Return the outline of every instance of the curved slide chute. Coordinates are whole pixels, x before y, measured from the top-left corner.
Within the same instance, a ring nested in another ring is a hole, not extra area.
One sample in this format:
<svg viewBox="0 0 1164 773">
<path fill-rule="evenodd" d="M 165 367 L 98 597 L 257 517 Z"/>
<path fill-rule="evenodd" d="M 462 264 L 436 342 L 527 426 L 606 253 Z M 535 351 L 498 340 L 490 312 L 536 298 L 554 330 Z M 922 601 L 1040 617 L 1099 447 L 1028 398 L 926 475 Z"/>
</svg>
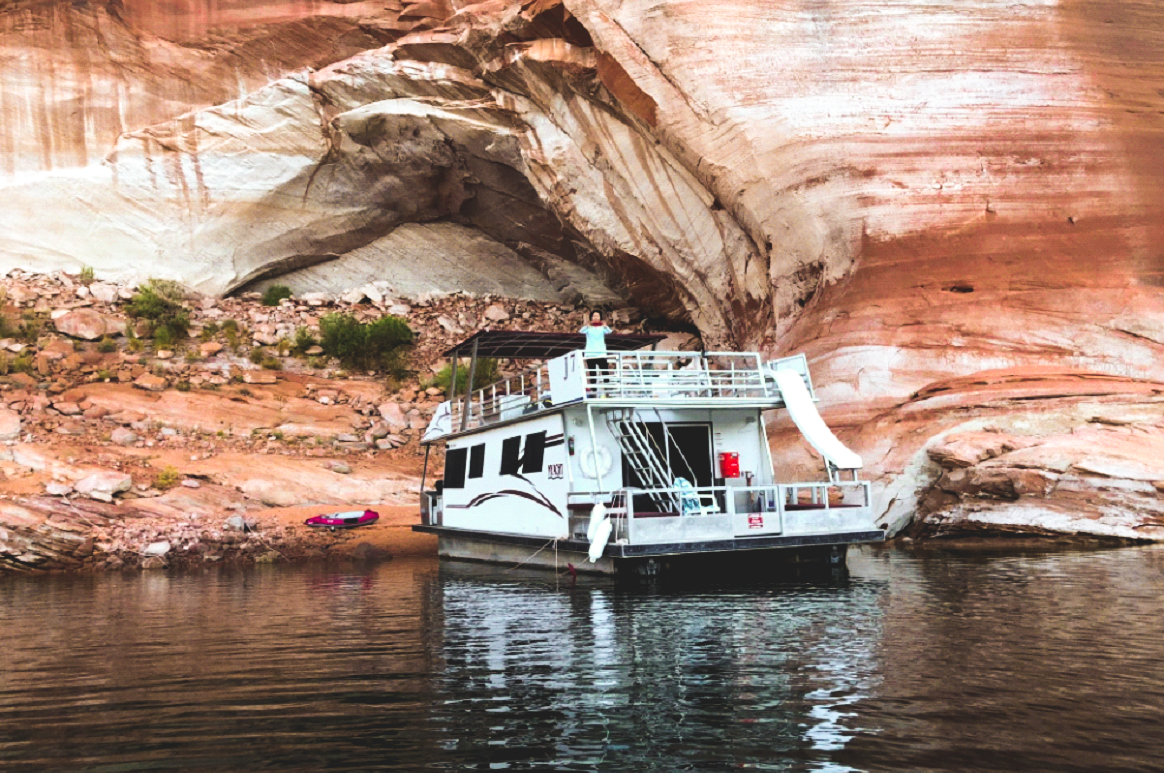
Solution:
<svg viewBox="0 0 1164 773">
<path fill-rule="evenodd" d="M 792 369 L 770 369 L 770 373 L 775 381 L 789 414 L 800 431 L 813 447 L 836 469 L 858 469 L 863 466 L 860 456 L 846 447 L 827 426 L 818 412 L 801 374 Z"/>
</svg>

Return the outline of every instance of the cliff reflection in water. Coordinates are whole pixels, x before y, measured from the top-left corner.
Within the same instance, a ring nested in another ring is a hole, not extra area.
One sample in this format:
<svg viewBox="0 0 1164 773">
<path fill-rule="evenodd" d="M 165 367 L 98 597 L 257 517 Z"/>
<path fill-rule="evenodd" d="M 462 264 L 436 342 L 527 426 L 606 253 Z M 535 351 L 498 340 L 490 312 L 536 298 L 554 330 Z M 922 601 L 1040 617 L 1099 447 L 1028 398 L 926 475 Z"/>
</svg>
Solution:
<svg viewBox="0 0 1164 773">
<path fill-rule="evenodd" d="M 887 588 L 883 581 L 712 588 L 701 591 L 629 589 L 615 585 L 556 586 L 534 575 L 525 580 L 498 580 L 497 571 L 452 565 L 442 569 L 441 640 L 436 649 L 441 660 L 432 719 L 445 736 L 441 747 L 486 763 L 522 766 L 543 763 L 578 769 L 699 769 L 808 762 L 842 747 L 860 730 L 848 708 L 878 683 L 876 656 L 883 626 L 880 600 Z"/>
</svg>

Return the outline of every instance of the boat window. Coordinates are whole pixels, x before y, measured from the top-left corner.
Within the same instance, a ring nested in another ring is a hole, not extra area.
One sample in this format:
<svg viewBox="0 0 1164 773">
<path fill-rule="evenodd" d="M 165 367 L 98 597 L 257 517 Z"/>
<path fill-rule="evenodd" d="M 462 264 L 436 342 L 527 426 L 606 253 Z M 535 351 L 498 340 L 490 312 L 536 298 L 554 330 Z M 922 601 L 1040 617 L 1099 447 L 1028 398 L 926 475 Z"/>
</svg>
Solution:
<svg viewBox="0 0 1164 773">
<path fill-rule="evenodd" d="M 449 449 L 446 454 L 444 480 L 446 489 L 463 488 L 465 482 L 466 462 L 468 450 L 463 448 Z"/>
<path fill-rule="evenodd" d="M 525 436 L 524 453 L 522 447 L 522 436 L 509 437 L 503 441 L 502 447 L 500 475 L 509 475 L 538 473 L 543 470 L 546 439 L 546 431 L 541 431 Z"/>
<path fill-rule="evenodd" d="M 484 470 L 485 450 L 485 444 L 479 444 L 471 447 L 469 451 L 469 455 L 468 478 L 479 478 L 483 477 Z"/>
<path fill-rule="evenodd" d="M 546 432 L 542 431 L 527 436 L 522 462 L 522 471 L 526 474 L 541 472 L 543 468 L 544 452 L 546 436 Z"/>
<path fill-rule="evenodd" d="M 500 473 L 502 475 L 512 475 L 518 473 L 521 469 L 521 458 L 520 454 L 521 440 L 521 435 L 504 439 L 502 446 Z"/>
</svg>

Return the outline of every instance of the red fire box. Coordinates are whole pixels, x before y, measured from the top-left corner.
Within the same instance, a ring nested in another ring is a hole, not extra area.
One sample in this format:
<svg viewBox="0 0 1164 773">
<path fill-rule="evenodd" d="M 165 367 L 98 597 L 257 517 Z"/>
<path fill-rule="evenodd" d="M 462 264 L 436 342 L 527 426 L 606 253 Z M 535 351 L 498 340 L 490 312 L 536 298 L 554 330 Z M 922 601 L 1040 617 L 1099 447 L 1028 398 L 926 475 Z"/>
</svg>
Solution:
<svg viewBox="0 0 1164 773">
<path fill-rule="evenodd" d="M 740 477 L 739 456 L 737 452 L 721 452 L 719 455 L 720 477 L 725 478 L 736 478 Z"/>
</svg>

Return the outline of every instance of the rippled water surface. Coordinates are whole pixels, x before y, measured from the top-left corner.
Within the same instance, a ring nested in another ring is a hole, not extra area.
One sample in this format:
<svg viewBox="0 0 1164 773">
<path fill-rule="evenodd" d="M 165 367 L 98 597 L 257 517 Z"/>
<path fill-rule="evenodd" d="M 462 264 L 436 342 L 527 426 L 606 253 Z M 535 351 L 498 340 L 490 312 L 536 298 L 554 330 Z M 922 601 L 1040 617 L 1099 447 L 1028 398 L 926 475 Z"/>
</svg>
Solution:
<svg viewBox="0 0 1164 773">
<path fill-rule="evenodd" d="M 364 571 L 313 568 L 0 580 L 0 770 L 526 770 L 1150 770 L 1164 767 L 1164 550 L 1127 550 L 984 557 L 868 550 L 851 554 L 849 577 L 811 582 L 643 586 L 426 561 L 392 562 Z"/>
</svg>

